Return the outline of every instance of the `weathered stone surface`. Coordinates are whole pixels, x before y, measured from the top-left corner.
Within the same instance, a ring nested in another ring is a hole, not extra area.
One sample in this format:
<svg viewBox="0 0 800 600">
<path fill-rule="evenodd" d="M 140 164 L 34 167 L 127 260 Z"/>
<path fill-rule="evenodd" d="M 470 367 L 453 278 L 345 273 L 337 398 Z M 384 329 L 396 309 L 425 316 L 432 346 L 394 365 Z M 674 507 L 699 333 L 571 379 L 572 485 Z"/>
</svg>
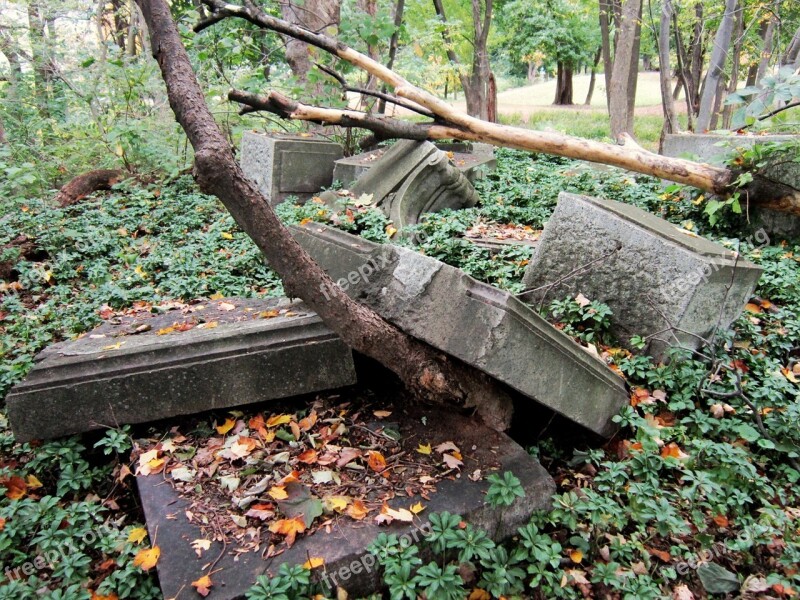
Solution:
<svg viewBox="0 0 800 600">
<path fill-rule="evenodd" d="M 435 143 L 436 147 L 443 151 L 452 153 L 451 163 L 458 168 L 472 184 L 496 168 L 496 160 L 493 146 L 480 143 L 454 143 L 450 144 L 442 143 Z M 334 168 L 333 179 L 340 182 L 346 187 L 350 186 L 369 170 L 388 150 L 388 148 L 380 148 L 371 151 L 337 160 Z"/>
<path fill-rule="evenodd" d="M 313 570 L 313 577 L 321 583 L 326 597 L 336 597 L 335 583 L 345 588 L 353 598 L 362 597 L 378 589 L 381 583 L 379 569 L 367 548 L 380 532 L 408 535 L 411 544 L 421 543 L 430 530 L 426 517 L 432 513 L 447 511 L 484 530 L 495 540 L 508 538 L 527 522 L 534 511 L 548 508 L 556 487 L 552 479 L 538 462 L 507 436 L 487 428 L 476 421 L 448 411 L 410 407 L 401 416 L 396 408 L 391 416 L 398 421 L 398 430 L 404 437 L 413 437 L 433 445 L 452 440 L 462 449 L 464 463 L 461 478 L 442 481 L 429 499 L 398 497 L 388 503 L 393 508 L 407 508 L 420 500 L 426 507 L 413 524 L 393 523 L 387 526 L 377 526 L 372 519 L 374 512 L 365 521 L 357 522 L 341 517 L 327 534 L 323 529 L 310 536 L 301 536 L 289 550 L 267 561 L 255 552 L 237 554 L 234 546 L 224 547 L 216 540 L 200 559 L 191 546 L 192 540 L 207 538 L 198 526 L 188 521 L 185 512 L 188 502 L 179 496 L 161 475 L 139 476 L 137 482 L 151 539 L 157 539 L 161 554 L 157 567 L 164 598 L 190 598 L 194 592 L 191 583 L 207 573 L 209 563 L 221 555 L 214 567 L 213 582 L 209 600 L 242 599 L 259 575 L 275 575 L 281 564 L 302 564 L 312 557 L 324 559 L 324 567 Z M 526 491 L 525 497 L 517 500 L 511 507 L 493 508 L 484 501 L 488 485 L 485 479 L 491 469 L 514 472 Z M 473 483 L 466 475 L 481 467 L 484 480 Z"/>
<path fill-rule="evenodd" d="M 332 184 L 334 163 L 343 156 L 342 145 L 319 138 L 245 132 L 242 139 L 241 158 L 241 166 L 246 176 L 256 183 L 259 189 L 275 206 L 291 195 L 306 199 Z"/>
<path fill-rule="evenodd" d="M 719 163 L 731 156 L 736 149 L 750 149 L 756 144 L 761 145 L 778 142 L 786 142 L 800 139 L 798 135 L 755 135 L 751 136 L 706 134 L 668 134 L 665 138 L 662 152 L 665 156 L 698 158 L 701 162 Z M 784 212 L 751 207 L 749 213 L 750 219 L 754 230 L 762 229 L 774 236 L 796 237 L 800 236 L 800 217 Z M 800 190 L 800 163 L 780 160 L 779 164 L 765 166 L 765 175 L 770 179 L 780 182 Z"/>
<path fill-rule="evenodd" d="M 382 210 L 393 222 L 397 229 L 417 223 L 424 213 L 440 211 L 446 208 L 456 209 L 474 206 L 479 199 L 471 183 L 449 160 L 446 154 L 429 142 L 419 142 L 408 140 L 401 140 L 395 144 L 362 175 L 350 190 L 356 198 L 366 194 L 372 194 L 371 203 Z M 340 198 L 334 192 L 320 195 L 329 203 L 336 204 Z"/>
<path fill-rule="evenodd" d="M 118 424 L 135 423 L 286 397 L 349 385 L 356 382 L 351 350 L 312 313 L 301 304 L 286 301 L 233 299 L 225 302 L 221 311 L 217 300 L 187 315 L 175 310 L 159 316 L 143 316 L 105 324 L 80 339 L 50 346 L 36 357 L 37 363 L 26 379 L 13 388 L 7 398 L 8 415 L 18 442 L 55 437 Z M 164 334 L 164 330 L 177 324 L 206 322 L 206 326 Z M 261 318 L 262 311 L 283 312 L 273 318 Z M 233 304 L 237 309 L 224 310 Z"/>
<path fill-rule="evenodd" d="M 291 228 L 297 240 L 348 294 L 374 309 L 382 316 L 408 333 L 466 362 L 553 410 L 602 435 L 610 435 L 615 429 L 611 419 L 628 399 L 624 384 L 604 363 L 584 350 L 571 339 L 550 325 L 533 310 L 508 293 L 477 281 L 451 266 L 403 247 L 376 244 L 355 236 L 316 224 Z"/>
<path fill-rule="evenodd" d="M 590 299 L 607 303 L 613 312 L 613 332 L 626 344 L 633 335 L 653 336 L 644 351 L 660 359 L 671 344 L 697 348 L 716 326 L 727 327 L 741 312 L 753 291 L 762 270 L 720 245 L 700 237 L 689 235 L 673 225 L 636 207 L 616 202 L 561 192 L 557 207 L 545 229 L 523 280 L 529 292 L 521 298 L 536 306 L 581 293 Z"/>
</svg>

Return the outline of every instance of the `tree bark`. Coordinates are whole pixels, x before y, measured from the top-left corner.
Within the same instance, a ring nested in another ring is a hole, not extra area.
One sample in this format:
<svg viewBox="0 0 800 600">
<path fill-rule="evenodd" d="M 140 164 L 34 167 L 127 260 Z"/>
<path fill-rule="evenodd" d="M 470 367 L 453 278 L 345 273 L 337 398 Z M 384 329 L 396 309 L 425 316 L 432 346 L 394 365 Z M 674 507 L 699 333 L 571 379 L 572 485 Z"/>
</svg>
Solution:
<svg viewBox="0 0 800 600">
<path fill-rule="evenodd" d="M 280 0 L 281 14 L 286 21 L 314 32 L 319 32 L 331 28 L 337 28 L 340 21 L 341 0 L 317 0 L 310 2 L 287 0 Z M 309 72 L 312 66 L 311 54 L 312 50 L 308 45 L 293 38 L 285 38 L 286 48 L 286 59 L 293 73 L 298 80 L 303 83 L 307 82 Z"/>
<path fill-rule="evenodd" d="M 125 176 L 125 172 L 120 170 L 100 169 L 84 173 L 74 178 L 60 189 L 54 199 L 61 208 L 76 204 L 93 192 L 103 190 L 109 190 L 116 183 L 122 180 Z"/>
<path fill-rule="evenodd" d="M 744 7 L 740 0 L 736 10 L 733 38 L 732 64 L 730 77 L 727 86 L 724 90 L 726 96 L 736 91 L 739 81 L 739 66 L 741 55 L 742 46 L 744 39 Z M 729 129 L 734 108 L 730 105 L 725 105 L 722 109 L 722 129 Z M 717 99 L 717 106 L 721 103 L 723 98 L 721 93 Z M 717 111 L 718 112 L 720 108 L 715 108 L 715 120 Z"/>
<path fill-rule="evenodd" d="M 586 98 L 583 104 L 590 107 L 596 84 L 596 77 L 597 71 L 602 54 L 602 45 L 596 51 L 591 70 L 590 80 Z"/>
<path fill-rule="evenodd" d="M 388 59 L 386 65 L 389 70 L 393 69 L 394 63 L 398 49 L 399 41 L 400 29 L 402 25 L 404 12 L 405 0 L 397 0 L 394 11 L 394 30 L 390 39 L 389 46 Z M 378 114 L 385 114 L 386 100 L 382 98 L 379 102 L 377 110 Z M 387 92 L 387 87 L 383 84 L 382 92 Z"/>
<path fill-rule="evenodd" d="M 780 66 L 785 66 L 792 65 L 798 68 L 797 62 L 800 60 L 800 29 L 799 27 L 793 36 L 786 50 L 779 61 Z"/>
<path fill-rule="evenodd" d="M 692 98 L 693 113 L 696 117 L 699 106 L 699 101 L 701 80 L 705 50 L 704 46 L 705 34 L 704 7 L 702 3 L 698 2 L 695 6 L 695 23 L 690 44 L 691 53 L 690 70 L 691 76 L 690 81 L 692 88 L 691 98 Z"/>
<path fill-rule="evenodd" d="M 676 114 L 670 78 L 671 71 L 670 64 L 670 29 L 673 13 L 672 0 L 662 0 L 662 10 L 661 14 L 658 41 L 659 65 L 659 73 L 664 119 L 659 145 L 661 149 L 665 135 L 681 131 Z"/>
<path fill-rule="evenodd" d="M 511 400 L 496 383 L 483 374 L 447 356 L 403 332 L 382 319 L 373 311 L 348 297 L 299 245 L 278 218 L 269 203 L 242 171 L 234 159 L 232 149 L 209 110 L 165 0 L 135 0 L 142 10 L 149 29 L 153 54 L 159 64 L 171 107 L 195 151 L 194 175 L 201 189 L 219 198 L 239 225 L 256 243 L 291 295 L 302 298 L 349 346 L 375 359 L 396 373 L 411 390 L 436 400 L 462 403 L 466 406 L 476 406 L 479 414 L 491 426 L 504 430 L 510 423 Z"/>
<path fill-rule="evenodd" d="M 710 128 L 715 100 L 717 96 L 720 81 L 723 77 L 726 60 L 730 48 L 736 10 L 738 0 L 726 0 L 725 11 L 714 39 L 713 47 L 700 101 L 697 120 L 697 131 L 704 132 Z"/>
<path fill-rule="evenodd" d="M 631 84 L 634 75 L 633 70 L 634 60 L 638 61 L 638 57 L 634 57 L 634 51 L 637 45 L 637 31 L 639 27 L 638 23 L 642 4 L 641 0 L 625 0 L 622 10 L 618 39 L 614 55 L 609 94 L 609 108 L 611 135 L 613 139 L 617 139 L 624 133 L 632 134 L 633 128 L 633 114 L 630 95 Z"/>
<path fill-rule="evenodd" d="M 612 56 L 612 51 L 610 31 L 610 17 L 612 9 L 610 0 L 599 0 L 599 16 L 601 35 L 601 44 L 604 75 L 606 93 L 607 107 L 610 107 L 611 72 L 613 67 Z"/>
<path fill-rule="evenodd" d="M 573 74 L 571 65 L 560 61 L 557 64 L 557 79 L 554 105 L 573 105 Z"/>
<path fill-rule="evenodd" d="M 776 12 L 778 5 L 777 1 L 773 11 L 766 22 L 766 27 L 763 28 L 761 57 L 758 64 L 755 78 L 754 85 L 760 82 L 766 74 L 769 63 L 772 57 L 774 36 L 778 20 Z"/>
</svg>

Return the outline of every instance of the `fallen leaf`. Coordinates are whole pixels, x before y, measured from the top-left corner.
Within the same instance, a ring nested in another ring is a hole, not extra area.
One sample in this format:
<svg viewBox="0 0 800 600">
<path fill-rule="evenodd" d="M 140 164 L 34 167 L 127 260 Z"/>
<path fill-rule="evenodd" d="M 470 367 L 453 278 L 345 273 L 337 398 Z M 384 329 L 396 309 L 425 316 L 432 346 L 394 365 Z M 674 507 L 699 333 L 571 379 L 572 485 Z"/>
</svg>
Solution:
<svg viewBox="0 0 800 600">
<path fill-rule="evenodd" d="M 324 558 L 320 557 L 311 557 L 302 565 L 303 569 L 312 570 L 321 566 L 324 565 Z"/>
<path fill-rule="evenodd" d="M 223 424 L 215 427 L 216 431 L 221 435 L 224 435 L 231 431 L 235 425 L 236 421 L 232 418 L 227 418 Z"/>
<path fill-rule="evenodd" d="M 282 519 L 274 523 L 270 526 L 269 530 L 274 533 L 285 536 L 285 540 L 288 547 L 292 546 L 298 533 L 302 533 L 305 531 L 306 527 L 302 517 L 298 516 L 290 519 Z"/>
<path fill-rule="evenodd" d="M 579 293 L 574 299 L 577 304 L 581 307 L 585 307 L 591 304 L 591 300 L 590 300 L 581 293 Z"/>
<path fill-rule="evenodd" d="M 728 518 L 724 515 L 715 515 L 712 519 L 717 526 L 725 528 L 729 527 L 729 522 Z"/>
<path fill-rule="evenodd" d="M 210 577 L 211 576 L 205 575 L 197 580 L 192 582 L 191 586 L 196 588 L 197 593 L 204 597 L 205 597 L 210 593 L 210 589 L 213 585 Z"/>
<path fill-rule="evenodd" d="M 209 550 L 211 545 L 211 541 L 206 539 L 196 539 L 191 542 L 191 546 L 195 551 L 198 557 L 201 557 L 203 552 Z"/>
<path fill-rule="evenodd" d="M 288 494 L 286 491 L 284 486 L 272 486 L 268 493 L 273 499 L 278 500 L 282 500 L 288 498 Z"/>
<path fill-rule="evenodd" d="M 425 510 L 425 507 L 420 503 L 422 502 L 417 502 L 417 503 L 413 505 L 410 507 L 410 511 L 414 514 L 418 514 Z"/>
<path fill-rule="evenodd" d="M 343 496 L 329 496 L 324 499 L 324 503 L 328 509 L 332 511 L 341 512 L 345 510 L 348 506 L 350 502 L 350 498 Z"/>
<path fill-rule="evenodd" d="M 336 462 L 337 467 L 342 467 L 346 465 L 362 455 L 362 451 L 356 448 L 346 447 L 341 449 L 338 460 Z"/>
<path fill-rule="evenodd" d="M 665 551 L 653 548 L 646 548 L 651 555 L 655 556 L 665 563 L 671 563 L 672 559 L 670 553 Z"/>
<path fill-rule="evenodd" d="M 393 509 L 384 502 L 384 503 L 379 514 L 390 518 L 389 522 L 396 520 L 403 522 L 413 522 L 413 518 L 414 516 L 412 512 L 403 508 L 397 509 Z"/>
<path fill-rule="evenodd" d="M 273 428 L 282 425 L 290 423 L 292 419 L 291 415 L 284 414 L 282 415 L 275 415 L 271 417 L 267 420 L 266 425 L 269 428 Z"/>
<path fill-rule="evenodd" d="M 785 378 L 791 382 L 794 383 L 798 383 L 799 381 L 794 372 L 793 371 L 786 368 L 782 368 L 781 371 Z"/>
<path fill-rule="evenodd" d="M 217 305 L 219 309 L 225 311 L 231 311 L 236 309 L 235 305 L 230 303 L 225 302 L 221 302 Z"/>
<path fill-rule="evenodd" d="M 444 453 L 450 451 L 454 451 L 459 452 L 460 450 L 452 441 L 448 441 L 440 444 L 435 447 L 435 451 L 439 453 Z"/>
<path fill-rule="evenodd" d="M 680 460 L 689 458 L 688 454 L 684 453 L 676 443 L 672 442 L 664 446 L 661 451 L 661 458 L 674 458 Z"/>
<path fill-rule="evenodd" d="M 573 563 L 579 563 L 583 560 L 583 555 L 582 551 L 578 549 L 575 549 L 570 552 L 569 556 Z"/>
<path fill-rule="evenodd" d="M 681 584 L 676 586 L 673 590 L 672 595 L 672 600 L 695 600 L 695 597 L 687 585 Z"/>
<path fill-rule="evenodd" d="M 443 454 L 443 459 L 445 463 L 448 468 L 453 469 L 459 468 L 463 466 L 463 462 L 455 456 L 450 454 Z"/>
<path fill-rule="evenodd" d="M 356 499 L 347 507 L 346 514 L 351 518 L 355 520 L 362 520 L 366 517 L 369 512 L 369 510 L 366 506 L 362 500 Z"/>
<path fill-rule="evenodd" d="M 467 600 L 491 600 L 491 595 L 486 591 L 482 589 L 478 588 L 473 588 L 470 593 Z"/>
<path fill-rule="evenodd" d="M 375 410 L 377 411 L 373 411 L 374 416 L 379 419 L 381 419 L 389 417 L 392 413 L 392 411 L 382 410 Z"/>
<path fill-rule="evenodd" d="M 107 595 L 102 595 L 90 590 L 91 594 L 90 600 L 119 600 L 117 594 L 113 592 Z"/>
<path fill-rule="evenodd" d="M 312 449 L 308 449 L 300 454 L 297 458 L 299 462 L 306 464 L 314 464 L 318 461 L 318 456 L 316 451 Z"/>
<path fill-rule="evenodd" d="M 386 461 L 383 455 L 379 452 L 375 451 L 371 451 L 368 458 L 368 464 L 369 468 L 376 472 L 382 472 L 386 467 Z"/>
<path fill-rule="evenodd" d="M 5 527 L 6 521 L 6 519 L 1 517 L 0 518 L 0 531 L 3 531 Z"/>
<path fill-rule="evenodd" d="M 432 453 L 432 449 L 430 444 L 424 444 L 420 443 L 418 446 L 417 452 L 424 455 L 429 455 Z"/>
<path fill-rule="evenodd" d="M 160 548 L 157 546 L 153 546 L 152 548 L 140 550 L 134 558 L 133 565 L 141 568 L 142 570 L 147 571 L 156 565 L 160 556 Z"/>
<path fill-rule="evenodd" d="M 745 306 L 745 310 L 755 313 L 760 313 L 762 312 L 762 308 L 758 305 L 753 303 L 747 303 Z"/>
<path fill-rule="evenodd" d="M 136 544 L 141 544 L 147 536 L 147 530 L 143 527 L 138 527 L 131 530 L 127 539 L 128 542 Z"/>
<path fill-rule="evenodd" d="M 265 521 L 273 518 L 275 514 L 273 505 L 269 504 L 254 504 L 245 514 L 246 517 L 258 519 L 262 521 Z"/>
</svg>

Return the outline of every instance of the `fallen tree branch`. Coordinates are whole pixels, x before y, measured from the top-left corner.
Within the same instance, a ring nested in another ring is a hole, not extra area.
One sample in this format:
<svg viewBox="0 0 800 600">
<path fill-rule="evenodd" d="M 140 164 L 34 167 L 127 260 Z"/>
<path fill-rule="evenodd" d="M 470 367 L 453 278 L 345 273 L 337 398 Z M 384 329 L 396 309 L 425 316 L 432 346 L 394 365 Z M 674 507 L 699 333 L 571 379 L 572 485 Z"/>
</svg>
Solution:
<svg viewBox="0 0 800 600">
<path fill-rule="evenodd" d="M 125 171 L 113 169 L 99 169 L 86 172 L 75 177 L 61 188 L 54 198 L 61 208 L 76 204 L 91 193 L 102 190 L 110 190 L 113 185 L 125 178 Z"/>
<path fill-rule="evenodd" d="M 300 297 L 350 347 L 378 361 L 397 374 L 406 386 L 423 397 L 477 408 L 479 414 L 487 424 L 497 429 L 507 428 L 510 423 L 512 402 L 500 385 L 483 373 L 458 361 L 412 337 L 386 321 L 372 310 L 352 299 L 311 259 L 277 217 L 268 200 L 244 174 L 234 159 L 232 148 L 211 114 L 165 0 L 136 0 L 147 22 L 153 55 L 158 62 L 173 112 L 195 150 L 194 176 L 201 190 L 219 198 L 239 225 L 253 240 L 265 256 L 269 264 L 279 275 L 289 296 Z"/>
<path fill-rule="evenodd" d="M 214 22 L 227 17 L 243 19 L 259 27 L 292 37 L 321 49 L 361 69 L 393 88 L 396 96 L 419 106 L 433 114 L 436 122 L 428 131 L 429 135 L 442 133 L 441 127 L 451 131 L 454 139 L 485 142 L 493 145 L 561 156 L 609 165 L 691 186 L 722 196 L 728 196 L 733 192 L 732 185 L 739 173 L 729 169 L 677 158 L 667 157 L 645 150 L 630 139 L 620 139 L 621 146 L 557 133 L 531 130 L 495 124 L 468 115 L 432 94 L 412 84 L 395 72 L 367 56 L 326 35 L 307 30 L 267 14 L 249 0 L 240 5 L 217 0 L 201 0 L 211 9 Z M 285 113 L 285 118 L 368 128 L 373 124 L 386 132 L 386 125 L 355 117 L 352 111 L 340 111 L 297 103 L 297 109 Z M 771 190 L 765 181 L 760 183 L 759 194 L 749 194 L 756 204 L 800 215 L 800 193 L 793 193 L 784 186 Z M 212 24 L 210 17 L 195 27 L 195 31 L 201 31 Z M 760 175 L 754 172 L 752 187 L 759 187 Z M 413 133 L 419 137 L 421 130 L 412 128 Z"/>
</svg>

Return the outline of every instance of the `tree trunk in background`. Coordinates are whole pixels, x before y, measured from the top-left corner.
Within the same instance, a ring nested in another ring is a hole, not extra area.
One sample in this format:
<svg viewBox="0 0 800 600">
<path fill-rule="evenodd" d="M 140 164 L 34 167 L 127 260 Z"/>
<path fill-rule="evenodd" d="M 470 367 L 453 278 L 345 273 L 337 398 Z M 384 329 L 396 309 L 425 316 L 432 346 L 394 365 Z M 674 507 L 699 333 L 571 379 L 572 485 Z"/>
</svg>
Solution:
<svg viewBox="0 0 800 600">
<path fill-rule="evenodd" d="M 779 4 L 776 2 L 775 6 L 766 23 L 762 22 L 762 26 L 766 24 L 761 37 L 762 41 L 762 47 L 761 56 L 757 68 L 755 80 L 754 84 L 760 82 L 766 74 L 773 52 L 774 36 L 778 20 L 776 12 Z"/>
<path fill-rule="evenodd" d="M 365 14 L 369 16 L 371 20 L 374 20 L 377 13 L 377 0 L 358 0 L 358 8 Z M 367 46 L 367 55 L 374 60 L 378 60 L 378 50 L 377 45 L 368 43 Z M 364 89 L 373 90 L 377 88 L 377 79 L 373 76 L 369 75 Z M 362 104 L 374 104 L 374 100 L 367 100 L 367 98 L 362 96 Z"/>
<path fill-rule="evenodd" d="M 715 37 L 707 74 L 705 79 L 698 112 L 697 125 L 697 131 L 701 133 L 710 129 L 715 104 L 718 94 L 719 84 L 723 77 L 727 55 L 730 49 L 732 33 L 734 26 L 735 14 L 737 10 L 737 0 L 726 0 L 725 11 Z"/>
<path fill-rule="evenodd" d="M 629 126 L 628 132 L 633 136 L 633 128 L 635 109 L 636 93 L 638 81 L 640 48 L 641 46 L 641 29 L 644 0 L 638 0 L 639 6 L 638 15 L 635 21 L 634 44 L 630 59 L 631 64 L 629 72 L 628 82 L 628 86 L 626 91 L 628 104 Z"/>
<path fill-rule="evenodd" d="M 739 66 L 744 36 L 744 7 L 740 0 L 736 13 L 733 37 L 732 68 L 725 96 L 736 91 L 739 81 Z M 725 105 L 722 110 L 722 129 L 729 129 L 734 108 L 730 105 Z M 720 109 L 716 108 L 712 128 L 716 128 L 716 112 Z M 723 100 L 722 94 L 717 99 L 717 104 Z"/>
<path fill-rule="evenodd" d="M 573 105 L 573 73 L 571 65 L 559 61 L 557 64 L 557 77 L 555 97 L 553 104 L 558 105 Z"/>
<path fill-rule="evenodd" d="M 599 15 L 601 34 L 601 44 L 606 94 L 607 106 L 610 106 L 610 89 L 612 66 L 613 67 L 610 28 L 611 14 L 612 8 L 609 0 L 599 0 Z"/>
<path fill-rule="evenodd" d="M 782 56 L 780 62 L 780 66 L 786 66 L 791 65 L 795 67 L 795 69 L 799 68 L 800 56 L 800 28 L 798 28 L 794 35 L 785 52 Z"/>
<path fill-rule="evenodd" d="M 617 45 L 615 49 L 609 94 L 609 109 L 611 132 L 612 139 L 617 140 L 622 133 L 633 133 L 633 112 L 631 108 L 632 104 L 630 96 L 631 88 L 631 82 L 635 80 L 631 71 L 638 60 L 633 54 L 637 44 L 637 32 L 640 31 L 639 17 L 642 5 L 641 0 L 625 0 L 622 9 Z"/>
<path fill-rule="evenodd" d="M 390 39 L 389 48 L 388 59 L 386 64 L 387 68 L 392 69 L 394 64 L 398 48 L 400 30 L 403 20 L 405 0 L 397 0 L 394 11 L 394 30 Z M 380 114 L 384 114 L 386 105 L 385 99 L 380 99 L 377 111 Z M 384 93 L 388 90 L 384 84 L 381 89 Z"/>
<path fill-rule="evenodd" d="M 699 105 L 700 88 L 702 79 L 703 59 L 705 52 L 705 44 L 704 9 L 703 4 L 698 2 L 695 6 L 695 22 L 692 36 L 690 44 L 691 58 L 689 65 L 689 70 L 691 77 L 689 81 L 692 89 L 692 113 L 697 116 Z"/>
<path fill-rule="evenodd" d="M 596 83 L 596 76 L 603 49 L 601 45 L 597 50 L 593 62 L 590 78 L 589 87 L 586 98 L 584 104 L 590 107 Z"/>
<path fill-rule="evenodd" d="M 24 55 L 22 50 L 18 43 L 4 26 L 0 26 L 0 52 L 5 57 L 9 64 L 9 86 L 6 93 L 9 100 L 16 101 L 19 99 L 19 85 L 22 75 L 22 60 Z"/>
<path fill-rule="evenodd" d="M 50 88 L 52 81 L 52 69 L 49 43 L 48 42 L 47 21 L 41 0 L 31 0 L 28 6 L 28 22 L 34 78 L 34 96 L 37 109 L 42 116 L 46 117 L 50 115 L 50 105 L 51 97 Z"/>
<path fill-rule="evenodd" d="M 281 15 L 286 21 L 312 31 L 337 30 L 340 20 L 341 0 L 315 0 L 311 2 L 284 0 L 280 0 Z M 303 83 L 308 82 L 308 75 L 312 65 L 312 57 L 314 50 L 306 44 L 293 38 L 284 38 L 286 45 L 286 59 L 293 73 L 298 80 Z M 335 34 L 335 31 L 327 31 L 331 34 Z"/>
<path fill-rule="evenodd" d="M 661 148 L 666 135 L 680 131 L 680 126 L 677 119 L 671 85 L 670 76 L 671 72 L 670 63 L 670 30 L 673 12 L 672 0 L 662 0 L 662 10 L 660 22 L 658 42 L 659 64 L 660 68 L 659 73 L 664 120 L 658 148 Z"/>
<path fill-rule="evenodd" d="M 676 14 L 673 9 L 673 22 L 674 36 L 676 44 L 676 54 L 680 76 L 680 82 L 683 86 L 686 105 L 687 105 L 687 128 L 690 132 L 694 130 L 693 119 L 694 104 L 693 87 L 691 80 L 692 76 L 687 61 L 688 59 L 680 32 Z M 673 96 L 677 100 L 677 93 Z"/>
<path fill-rule="evenodd" d="M 496 115 L 496 87 L 491 84 L 492 76 L 487 48 L 488 35 L 492 16 L 493 0 L 471 0 L 473 28 L 474 33 L 472 62 L 470 72 L 466 73 L 460 68 L 459 77 L 465 97 L 467 114 L 489 121 L 491 115 Z M 448 58 L 453 65 L 463 66 L 453 48 L 453 43 L 442 0 L 433 0 L 435 12 L 444 25 L 442 32 L 442 37 L 445 43 Z"/>
</svg>

